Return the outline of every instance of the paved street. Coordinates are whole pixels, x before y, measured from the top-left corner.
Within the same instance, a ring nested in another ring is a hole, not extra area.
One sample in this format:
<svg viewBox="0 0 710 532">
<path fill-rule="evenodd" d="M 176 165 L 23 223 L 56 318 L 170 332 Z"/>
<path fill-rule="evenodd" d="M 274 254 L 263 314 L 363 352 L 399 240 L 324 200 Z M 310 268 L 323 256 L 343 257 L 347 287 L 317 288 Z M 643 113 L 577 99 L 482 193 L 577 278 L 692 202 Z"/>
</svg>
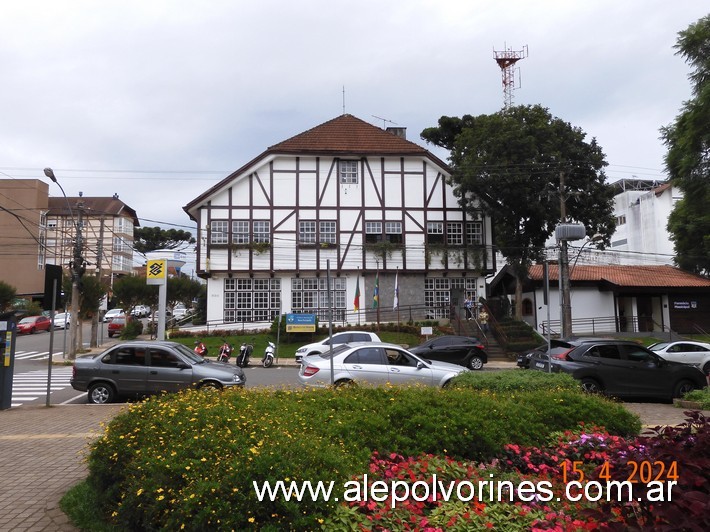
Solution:
<svg viewBox="0 0 710 532">
<path fill-rule="evenodd" d="M 47 382 L 47 369 L 31 371 L 14 375 L 13 381 L 11 408 L 41 399 L 46 402 Z M 70 387 L 70 380 L 72 372 L 72 368 L 68 366 L 57 366 L 52 368 L 52 379 L 50 392 L 53 393 Z"/>
</svg>

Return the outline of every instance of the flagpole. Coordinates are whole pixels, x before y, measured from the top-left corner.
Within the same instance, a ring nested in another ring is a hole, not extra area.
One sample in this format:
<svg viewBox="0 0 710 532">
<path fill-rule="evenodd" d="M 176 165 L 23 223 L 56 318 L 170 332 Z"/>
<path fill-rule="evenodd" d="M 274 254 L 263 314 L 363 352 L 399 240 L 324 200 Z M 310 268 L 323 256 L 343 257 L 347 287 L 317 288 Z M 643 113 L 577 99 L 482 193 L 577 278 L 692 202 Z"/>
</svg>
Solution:
<svg viewBox="0 0 710 532">
<path fill-rule="evenodd" d="M 376 273 L 374 298 L 373 298 L 376 304 L 376 316 L 378 328 L 379 331 L 380 320 L 379 287 L 379 259 L 376 262 L 377 269 Z"/>
<path fill-rule="evenodd" d="M 395 279 L 394 300 L 395 304 L 395 308 L 397 311 L 397 321 L 399 327 L 400 321 L 400 311 L 399 296 L 398 275 L 399 271 L 399 267 L 397 267 L 397 270 Z"/>
</svg>

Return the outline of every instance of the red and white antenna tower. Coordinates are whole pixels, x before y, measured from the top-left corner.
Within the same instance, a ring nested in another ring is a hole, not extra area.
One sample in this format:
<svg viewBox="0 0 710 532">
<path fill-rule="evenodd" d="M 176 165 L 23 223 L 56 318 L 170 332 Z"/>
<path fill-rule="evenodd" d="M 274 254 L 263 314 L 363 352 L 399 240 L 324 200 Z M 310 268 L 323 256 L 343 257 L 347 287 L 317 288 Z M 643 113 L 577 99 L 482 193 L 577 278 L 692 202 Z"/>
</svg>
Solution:
<svg viewBox="0 0 710 532">
<path fill-rule="evenodd" d="M 502 80 L 504 96 L 504 109 L 508 109 L 512 105 L 513 99 L 513 90 L 519 87 L 515 87 L 515 66 L 518 61 L 528 56 L 528 48 L 526 44 L 522 50 L 516 51 L 507 48 L 502 51 L 498 51 L 494 50 L 494 56 L 496 61 L 501 69 L 502 75 Z"/>
</svg>

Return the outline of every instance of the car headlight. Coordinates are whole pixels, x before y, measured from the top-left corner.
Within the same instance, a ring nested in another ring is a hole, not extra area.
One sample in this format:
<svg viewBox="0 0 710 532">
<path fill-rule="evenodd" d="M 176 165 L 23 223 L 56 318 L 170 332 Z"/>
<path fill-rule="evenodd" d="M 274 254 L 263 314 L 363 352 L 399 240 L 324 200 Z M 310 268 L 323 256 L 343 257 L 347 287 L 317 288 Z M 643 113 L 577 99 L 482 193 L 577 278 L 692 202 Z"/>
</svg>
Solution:
<svg viewBox="0 0 710 532">
<path fill-rule="evenodd" d="M 307 348 L 303 347 L 298 349 L 297 349 L 296 353 L 303 353 L 307 351 Z"/>
<path fill-rule="evenodd" d="M 243 380 L 244 380 L 242 376 L 238 374 L 234 374 L 234 382 L 238 384 L 243 382 Z"/>
</svg>

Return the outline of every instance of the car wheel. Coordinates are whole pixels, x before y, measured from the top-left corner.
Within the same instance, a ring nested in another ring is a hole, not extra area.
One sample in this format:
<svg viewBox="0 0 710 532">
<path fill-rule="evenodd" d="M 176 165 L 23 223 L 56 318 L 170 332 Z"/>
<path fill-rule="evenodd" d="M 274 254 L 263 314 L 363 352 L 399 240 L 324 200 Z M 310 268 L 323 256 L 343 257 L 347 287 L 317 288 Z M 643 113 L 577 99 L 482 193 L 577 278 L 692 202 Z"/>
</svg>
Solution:
<svg viewBox="0 0 710 532">
<path fill-rule="evenodd" d="M 334 385 L 334 388 L 339 389 L 345 389 L 355 387 L 356 385 L 353 380 L 345 379 L 341 379 L 343 380 L 336 381 Z"/>
<path fill-rule="evenodd" d="M 112 402 L 116 396 L 114 388 L 110 384 L 104 383 L 96 383 L 91 386 L 88 391 L 88 399 L 91 404 L 104 404 Z"/>
<path fill-rule="evenodd" d="M 30 329 L 29 334 L 34 334 L 36 331 L 34 327 Z"/>
<path fill-rule="evenodd" d="M 691 392 L 698 387 L 692 382 L 688 380 L 681 380 L 675 385 L 673 394 L 673 398 L 681 398 L 687 393 Z"/>
<path fill-rule="evenodd" d="M 483 368 L 484 362 L 483 364 L 483 359 L 479 356 L 477 355 L 473 355 L 469 361 L 468 365 L 471 370 L 480 370 Z"/>
<path fill-rule="evenodd" d="M 221 390 L 221 386 L 217 383 L 212 381 L 208 381 L 201 384 L 199 388 L 201 390 L 210 390 L 212 391 L 217 390 Z"/>
<path fill-rule="evenodd" d="M 113 333 L 111 332 L 109 332 L 108 335 L 109 338 L 112 338 L 113 337 Z"/>
<path fill-rule="evenodd" d="M 588 393 L 593 394 L 599 394 L 603 393 L 603 389 L 599 382 L 593 379 L 589 378 L 583 378 L 580 383 L 582 390 Z"/>
<path fill-rule="evenodd" d="M 705 364 L 702 369 L 703 373 L 707 376 L 710 376 L 710 362 L 709 362 Z"/>
</svg>

